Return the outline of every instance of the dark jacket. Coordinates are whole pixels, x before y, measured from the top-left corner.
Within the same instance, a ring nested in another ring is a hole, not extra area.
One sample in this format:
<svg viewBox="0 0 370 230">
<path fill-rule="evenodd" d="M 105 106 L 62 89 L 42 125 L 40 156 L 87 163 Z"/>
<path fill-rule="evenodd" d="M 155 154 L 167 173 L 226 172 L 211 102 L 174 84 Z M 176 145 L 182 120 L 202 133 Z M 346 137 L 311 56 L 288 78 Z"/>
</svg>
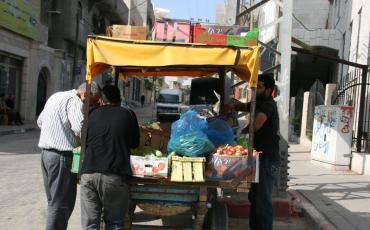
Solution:
<svg viewBox="0 0 370 230">
<path fill-rule="evenodd" d="M 90 112 L 88 122 L 86 154 L 82 168 L 81 173 L 92 173 L 96 172 L 117 174 L 123 176 L 127 176 L 132 175 L 130 163 L 130 149 L 138 147 L 139 143 L 139 130 L 137 118 L 133 111 L 117 106 L 112 106 L 109 105 L 95 108 Z"/>
</svg>

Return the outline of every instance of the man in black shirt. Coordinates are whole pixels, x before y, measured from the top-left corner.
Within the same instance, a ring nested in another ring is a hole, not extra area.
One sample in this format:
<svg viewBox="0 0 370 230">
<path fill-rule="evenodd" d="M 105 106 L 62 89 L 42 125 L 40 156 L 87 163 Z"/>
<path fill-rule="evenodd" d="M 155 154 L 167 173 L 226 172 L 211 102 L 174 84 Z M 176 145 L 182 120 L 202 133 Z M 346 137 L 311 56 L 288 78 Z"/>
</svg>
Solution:
<svg viewBox="0 0 370 230">
<path fill-rule="evenodd" d="M 138 147 L 139 143 L 139 129 L 137 119 L 133 111 L 120 107 L 120 94 L 119 89 L 115 86 L 104 86 L 102 93 L 102 106 L 92 109 L 89 115 L 88 125 L 86 153 L 81 172 L 81 219 L 82 229 L 100 229 L 100 223 L 102 211 L 107 229 L 123 229 L 123 218 L 128 209 L 129 191 L 127 183 L 127 179 L 132 173 L 130 163 L 130 149 Z"/>
<path fill-rule="evenodd" d="M 267 230 L 271 230 L 272 228 L 273 217 L 272 208 L 272 189 L 274 181 L 279 169 L 280 164 L 279 147 L 279 117 L 276 103 L 273 99 L 272 95 L 275 85 L 275 81 L 272 74 L 264 74 L 259 75 L 256 93 L 257 97 L 256 102 L 256 110 L 254 126 L 254 149 L 262 152 L 260 158 L 259 183 L 253 183 L 248 195 L 249 201 L 251 202 L 250 221 L 250 229 Z M 226 109 L 234 109 L 238 111 L 244 111 L 249 112 L 250 103 L 242 103 L 238 101 L 234 101 L 233 103 L 226 105 Z"/>
</svg>

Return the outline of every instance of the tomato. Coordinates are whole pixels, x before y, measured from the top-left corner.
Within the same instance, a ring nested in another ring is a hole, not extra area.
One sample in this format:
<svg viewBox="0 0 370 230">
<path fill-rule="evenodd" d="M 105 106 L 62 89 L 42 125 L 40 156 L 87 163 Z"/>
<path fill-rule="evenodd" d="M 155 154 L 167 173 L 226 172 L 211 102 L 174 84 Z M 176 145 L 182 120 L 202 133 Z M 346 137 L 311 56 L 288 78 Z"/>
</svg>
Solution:
<svg viewBox="0 0 370 230">
<path fill-rule="evenodd" d="M 152 167 L 152 171 L 154 174 L 158 173 L 159 169 L 158 171 L 158 167 L 154 166 Z"/>
<path fill-rule="evenodd" d="M 162 163 L 159 163 L 157 167 L 158 167 L 158 171 L 161 171 L 165 169 L 165 163 L 161 162 Z"/>
</svg>

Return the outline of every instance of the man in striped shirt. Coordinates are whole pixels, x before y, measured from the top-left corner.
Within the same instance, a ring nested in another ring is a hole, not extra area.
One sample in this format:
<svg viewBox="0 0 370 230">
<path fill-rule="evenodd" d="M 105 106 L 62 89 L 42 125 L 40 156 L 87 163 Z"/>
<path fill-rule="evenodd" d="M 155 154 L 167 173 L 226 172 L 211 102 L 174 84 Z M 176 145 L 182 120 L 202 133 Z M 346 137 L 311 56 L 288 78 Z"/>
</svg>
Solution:
<svg viewBox="0 0 370 230">
<path fill-rule="evenodd" d="M 68 221 L 75 204 L 77 175 L 70 172 L 72 161 L 72 150 L 80 145 L 80 137 L 83 121 L 83 112 L 82 114 L 83 103 L 86 97 L 86 84 L 84 83 L 77 89 L 56 93 L 51 96 L 46 103 L 44 108 L 37 121 L 38 125 L 41 130 L 39 142 L 38 146 L 42 149 L 41 158 L 42 171 L 48 204 L 48 214 L 46 230 L 67 229 Z M 91 85 L 91 103 L 95 103 L 99 100 L 100 92 L 98 85 L 94 81 Z"/>
</svg>

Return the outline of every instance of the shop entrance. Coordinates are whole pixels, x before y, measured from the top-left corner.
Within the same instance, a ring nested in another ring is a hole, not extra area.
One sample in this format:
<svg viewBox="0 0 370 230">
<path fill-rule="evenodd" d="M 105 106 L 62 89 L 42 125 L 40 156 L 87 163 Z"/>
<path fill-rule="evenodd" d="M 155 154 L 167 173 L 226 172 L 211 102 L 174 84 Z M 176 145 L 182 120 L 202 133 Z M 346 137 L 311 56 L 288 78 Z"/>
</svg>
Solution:
<svg viewBox="0 0 370 230">
<path fill-rule="evenodd" d="M 43 67 L 41 70 L 38 77 L 37 92 L 36 114 L 37 118 L 39 116 L 43 109 L 45 105 L 47 98 L 47 81 L 50 75 L 50 74 L 47 68 Z"/>
</svg>

